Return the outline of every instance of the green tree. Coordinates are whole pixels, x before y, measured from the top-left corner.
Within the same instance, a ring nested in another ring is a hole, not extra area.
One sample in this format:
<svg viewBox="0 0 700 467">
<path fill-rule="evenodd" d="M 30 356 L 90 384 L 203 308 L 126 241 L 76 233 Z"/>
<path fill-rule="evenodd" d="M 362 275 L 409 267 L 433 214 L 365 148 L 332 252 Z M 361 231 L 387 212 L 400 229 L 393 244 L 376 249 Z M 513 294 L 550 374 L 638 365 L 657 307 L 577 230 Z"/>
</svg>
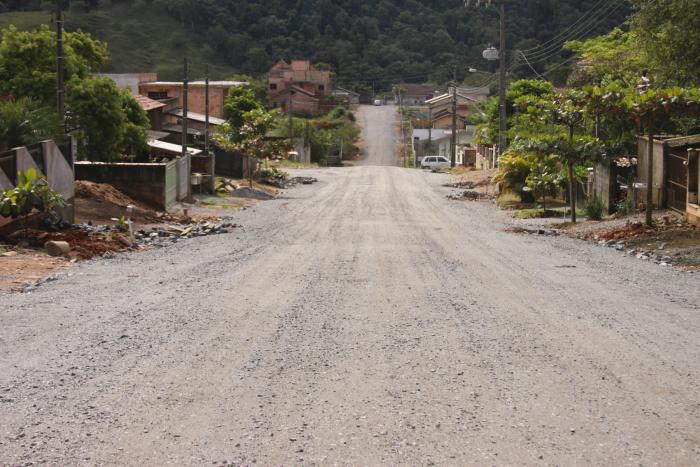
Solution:
<svg viewBox="0 0 700 467">
<path fill-rule="evenodd" d="M 245 82 L 249 83 L 245 88 L 252 90 L 256 99 L 262 103 L 266 103 L 269 97 L 268 86 L 267 80 L 261 79 L 263 80 L 255 79 L 251 75 L 241 74 L 235 74 L 230 79 L 234 81 Z"/>
<path fill-rule="evenodd" d="M 124 134 L 122 144 L 122 151 L 127 154 L 136 155 L 144 153 L 148 150 L 147 139 L 148 141 L 148 131 L 151 126 L 151 123 L 146 112 L 134 97 L 129 89 L 121 90 L 121 98 L 125 119 Z"/>
<path fill-rule="evenodd" d="M 69 124 L 77 129 L 82 138 L 79 150 L 79 156 L 86 160 L 107 162 L 117 160 L 119 156 L 128 151 L 140 151 L 145 149 L 146 131 L 150 124 L 134 98 L 126 91 L 121 91 L 112 80 L 105 78 L 93 77 L 81 81 L 73 80 L 68 89 Z"/>
<path fill-rule="evenodd" d="M 700 85 L 700 32 L 700 0 L 630 0 L 635 9 L 632 22 L 633 29 L 638 36 L 643 50 L 649 57 L 661 83 L 667 85 L 696 86 Z"/>
<path fill-rule="evenodd" d="M 562 131 L 528 137 L 523 146 L 526 150 L 531 150 L 546 154 L 555 154 L 561 158 L 567 169 L 569 182 L 569 192 L 571 215 L 571 222 L 576 223 L 576 165 L 593 162 L 603 156 L 604 149 L 602 144 L 598 138 L 587 136 L 585 127 L 587 106 L 585 94 L 577 90 L 556 93 L 553 97 L 547 97 L 540 99 L 523 98 L 519 103 L 520 107 L 525 107 L 533 119 L 559 127 Z"/>
<path fill-rule="evenodd" d="M 536 199 L 541 199 L 543 212 L 546 213 L 546 202 L 547 196 L 554 197 L 557 191 L 562 185 L 563 179 L 559 165 L 559 160 L 557 155 L 545 155 L 534 164 L 526 180 L 527 187 L 531 189 Z"/>
<path fill-rule="evenodd" d="M 0 151 L 30 144 L 41 140 L 54 138 L 60 134 L 60 125 L 57 115 L 53 110 L 39 106 L 28 98 L 23 98 L 6 101 L 0 100 Z"/>
<path fill-rule="evenodd" d="M 56 35 L 46 25 L 32 31 L 20 31 L 13 26 L 0 31 L 0 95 L 10 95 L 16 98 L 28 97 L 45 106 L 55 105 L 56 87 L 56 76 L 55 53 Z M 95 40 L 86 32 L 66 32 L 64 47 L 66 80 L 84 79 L 89 76 L 108 60 L 107 48 L 105 44 Z"/>
<path fill-rule="evenodd" d="M 604 85 L 615 83 L 629 87 L 635 86 L 640 76 L 649 68 L 650 64 L 646 53 L 640 47 L 638 34 L 634 31 L 627 32 L 615 27 L 610 33 L 583 41 L 573 41 L 566 43 L 565 47 L 578 55 L 580 60 L 569 78 L 569 85 L 577 86 L 590 85 Z"/>
<path fill-rule="evenodd" d="M 242 114 L 242 124 L 237 127 L 231 119 L 218 127 L 214 135 L 214 140 L 217 145 L 225 150 L 246 155 L 248 162 L 248 179 L 252 188 L 252 158 L 268 157 L 281 155 L 281 147 L 274 141 L 265 138 L 267 133 L 275 127 L 279 114 L 277 110 L 269 112 L 261 108 L 257 107 Z"/>
<path fill-rule="evenodd" d="M 257 98 L 253 89 L 245 87 L 234 87 L 229 92 L 224 105 L 224 117 L 229 126 L 229 131 L 227 132 L 234 142 L 238 138 L 237 133 L 243 126 L 246 122 L 246 114 L 255 110 L 264 110 L 263 103 Z"/>
</svg>

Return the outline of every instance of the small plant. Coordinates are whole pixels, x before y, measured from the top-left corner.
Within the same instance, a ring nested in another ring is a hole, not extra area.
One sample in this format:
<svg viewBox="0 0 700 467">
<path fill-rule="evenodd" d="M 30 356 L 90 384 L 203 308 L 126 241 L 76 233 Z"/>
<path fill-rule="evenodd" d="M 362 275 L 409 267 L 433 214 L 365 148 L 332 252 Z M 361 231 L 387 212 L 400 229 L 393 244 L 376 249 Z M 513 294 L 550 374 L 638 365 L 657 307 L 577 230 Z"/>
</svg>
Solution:
<svg viewBox="0 0 700 467">
<path fill-rule="evenodd" d="M 603 216 L 604 206 L 602 200 L 596 196 L 593 196 L 586 201 L 584 205 L 584 211 L 589 220 L 601 220 Z"/>
<path fill-rule="evenodd" d="M 56 209 L 66 204 L 60 194 L 52 189 L 47 182 L 45 177 L 40 177 L 35 169 L 31 168 L 24 173 L 18 172 L 18 182 L 15 188 L 9 189 L 4 191 L 0 191 L 0 216 L 15 219 L 23 216 L 25 226 L 29 215 L 35 210 L 53 215 Z"/>
<path fill-rule="evenodd" d="M 123 215 L 118 218 L 112 218 L 113 221 L 117 222 L 116 228 L 121 232 L 126 232 L 129 230 L 128 219 Z"/>
<path fill-rule="evenodd" d="M 261 179 L 277 181 L 283 181 L 287 179 L 291 175 L 287 172 L 280 170 L 275 167 L 268 167 L 260 169 L 257 173 L 256 176 Z"/>
<path fill-rule="evenodd" d="M 616 204 L 616 216 L 626 216 L 634 212 L 634 208 L 631 199 L 623 199 Z"/>
</svg>

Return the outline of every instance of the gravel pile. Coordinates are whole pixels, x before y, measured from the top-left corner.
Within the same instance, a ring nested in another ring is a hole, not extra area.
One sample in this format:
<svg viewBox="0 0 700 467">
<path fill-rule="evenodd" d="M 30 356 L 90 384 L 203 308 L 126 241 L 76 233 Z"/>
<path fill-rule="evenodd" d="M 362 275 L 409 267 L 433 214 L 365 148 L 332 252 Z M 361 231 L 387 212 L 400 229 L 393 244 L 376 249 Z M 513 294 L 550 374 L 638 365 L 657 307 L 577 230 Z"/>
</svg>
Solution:
<svg viewBox="0 0 700 467">
<path fill-rule="evenodd" d="M 495 197 L 469 189 L 467 190 L 461 191 L 447 195 L 447 198 L 453 200 L 468 200 L 472 201 L 485 200 L 493 200 Z"/>
<path fill-rule="evenodd" d="M 139 230 L 134 233 L 134 238 L 136 242 L 143 245 L 163 247 L 174 244 L 183 239 L 230 233 L 231 229 L 239 227 L 236 223 L 225 222 L 209 222 L 183 225 L 160 227 L 153 227 L 150 231 L 146 230 Z"/>
<path fill-rule="evenodd" d="M 673 264 L 674 258 L 670 256 L 646 251 L 639 251 L 635 249 L 627 249 L 625 241 L 619 240 L 600 240 L 597 245 L 613 248 L 618 251 L 623 252 L 626 256 L 635 257 L 640 260 L 649 261 L 662 266 L 669 266 Z"/>
</svg>

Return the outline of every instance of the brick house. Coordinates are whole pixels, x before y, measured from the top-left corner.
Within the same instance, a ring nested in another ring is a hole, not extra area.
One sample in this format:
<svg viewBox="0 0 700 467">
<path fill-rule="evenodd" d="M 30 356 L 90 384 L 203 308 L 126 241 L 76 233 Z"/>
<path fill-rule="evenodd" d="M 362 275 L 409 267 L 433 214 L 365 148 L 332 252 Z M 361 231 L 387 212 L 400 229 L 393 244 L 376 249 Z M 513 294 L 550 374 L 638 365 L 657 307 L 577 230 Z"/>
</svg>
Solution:
<svg viewBox="0 0 700 467">
<path fill-rule="evenodd" d="M 333 95 L 333 89 L 330 72 L 318 70 L 307 60 L 293 60 L 290 64 L 281 58 L 270 70 L 268 81 L 270 97 L 270 105 L 275 108 L 280 108 L 288 112 L 291 106 L 292 113 L 305 114 L 316 114 L 322 110 L 326 101 Z"/>
<path fill-rule="evenodd" d="M 146 96 L 150 99 L 162 102 L 166 104 L 165 112 L 178 108 L 182 108 L 183 104 L 183 82 L 176 82 L 154 81 L 155 82 L 139 83 L 139 94 Z M 210 101 L 210 116 L 218 118 L 224 118 L 224 103 L 230 89 L 236 87 L 244 86 L 249 83 L 233 81 L 211 81 L 209 85 Z M 205 114 L 205 81 L 194 81 L 189 83 L 188 98 L 188 110 L 194 113 Z"/>
</svg>

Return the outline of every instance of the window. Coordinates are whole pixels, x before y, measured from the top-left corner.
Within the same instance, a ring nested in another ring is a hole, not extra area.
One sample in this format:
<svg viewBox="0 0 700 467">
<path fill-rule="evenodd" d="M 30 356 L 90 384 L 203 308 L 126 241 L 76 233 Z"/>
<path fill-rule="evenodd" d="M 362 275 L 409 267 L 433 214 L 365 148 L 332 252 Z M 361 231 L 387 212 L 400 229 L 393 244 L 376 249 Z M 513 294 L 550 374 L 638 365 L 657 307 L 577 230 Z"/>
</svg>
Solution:
<svg viewBox="0 0 700 467">
<path fill-rule="evenodd" d="M 319 91 L 324 91 L 325 89 L 325 85 L 322 85 L 322 84 L 318 86 Z"/>
<path fill-rule="evenodd" d="M 277 84 L 275 83 L 270 83 L 270 90 L 276 90 L 277 88 Z"/>
<path fill-rule="evenodd" d="M 157 100 L 161 100 L 168 99 L 168 95 L 167 91 L 151 91 L 153 92 L 148 92 L 148 96 L 150 99 Z"/>
</svg>

